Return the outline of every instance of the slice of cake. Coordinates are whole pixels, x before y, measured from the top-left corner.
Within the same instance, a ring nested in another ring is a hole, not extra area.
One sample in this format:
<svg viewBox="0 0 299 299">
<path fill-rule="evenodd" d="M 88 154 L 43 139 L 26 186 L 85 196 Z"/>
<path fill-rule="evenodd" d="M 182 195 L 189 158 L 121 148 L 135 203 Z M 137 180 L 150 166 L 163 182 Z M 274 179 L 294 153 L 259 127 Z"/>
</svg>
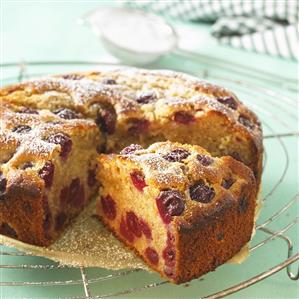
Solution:
<svg viewBox="0 0 299 299">
<path fill-rule="evenodd" d="M 251 238 L 254 222 L 254 215 L 256 203 L 256 185 L 254 175 L 248 167 L 228 156 L 220 158 L 214 158 L 205 150 L 198 146 L 185 145 L 178 143 L 162 142 L 151 145 L 148 149 L 144 149 L 139 145 L 131 145 L 123 149 L 120 154 L 100 155 L 98 162 L 98 179 L 101 183 L 100 194 L 97 203 L 97 213 L 102 220 L 117 237 L 144 259 L 149 266 L 174 283 L 180 283 L 188 281 L 212 270 L 225 262 L 237 253 Z"/>
<path fill-rule="evenodd" d="M 81 119 L 81 115 L 67 109 L 61 109 L 55 113 L 48 110 L 35 110 L 27 107 L 8 105 L 3 104 L 0 109 L 0 233 L 32 244 L 43 245 L 48 245 L 59 236 L 63 229 L 82 209 L 97 190 L 97 182 L 95 178 L 95 171 L 97 151 L 96 147 L 101 137 L 97 126 L 92 121 Z"/>
</svg>

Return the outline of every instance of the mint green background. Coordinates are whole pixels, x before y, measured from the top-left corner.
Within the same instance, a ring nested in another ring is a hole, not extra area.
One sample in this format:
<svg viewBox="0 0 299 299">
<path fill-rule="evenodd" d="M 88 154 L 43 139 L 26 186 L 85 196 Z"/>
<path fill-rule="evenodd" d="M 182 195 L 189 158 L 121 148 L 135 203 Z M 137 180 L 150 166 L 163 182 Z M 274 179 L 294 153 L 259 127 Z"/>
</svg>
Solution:
<svg viewBox="0 0 299 299">
<path fill-rule="evenodd" d="M 1 8 L 1 62 L 52 60 L 73 60 L 112 61 L 111 57 L 102 47 L 97 39 L 88 28 L 77 25 L 77 19 L 89 11 L 101 5 L 111 5 L 111 2 L 99 1 L 9 1 L 3 0 Z M 218 268 L 216 272 L 208 274 L 200 280 L 192 281 L 187 287 L 166 285 L 130 295 L 123 296 L 123 298 L 197 298 L 225 288 L 257 274 L 277 264 L 286 257 L 286 245 L 277 239 L 258 250 L 241 266 L 228 265 Z M 295 62 L 242 51 L 219 45 L 209 37 L 209 26 L 193 24 L 189 27 L 196 32 L 189 49 L 199 53 L 228 60 L 285 77 L 286 83 L 289 77 L 295 79 L 298 74 L 298 66 Z M 252 94 L 227 81 L 226 85 L 234 91 L 250 106 L 258 113 L 263 122 L 267 122 L 276 132 L 299 131 L 298 123 L 291 114 L 299 117 L 298 96 L 285 92 L 278 86 L 270 86 L 273 91 L 282 92 L 296 98 L 297 106 L 291 107 L 279 97 L 275 99 L 279 107 L 265 103 L 266 94 L 258 93 L 253 89 Z M 283 138 L 290 158 L 290 164 L 285 178 L 275 194 L 267 201 L 261 215 L 260 222 L 284 205 L 298 190 L 298 138 Z M 299 298 L 299 282 L 292 282 L 283 271 L 256 285 L 230 296 L 230 298 Z M 82 286 L 60 286 L 58 287 L 1 287 L 0 298 L 58 298 L 84 295 Z M 76 269 L 64 269 L 62 270 L 1 270 L 1 281 L 34 281 L 80 279 L 80 272 Z M 264 141 L 268 158 L 263 181 L 263 194 L 267 194 L 283 170 L 285 161 L 283 149 L 277 139 Z M 160 280 L 157 274 L 136 273 L 127 277 L 91 285 L 92 295 L 108 293 L 139 286 Z M 170 55 L 149 67 L 177 69 L 202 76 L 203 65 L 190 60 Z M 299 214 L 298 202 L 270 227 L 274 230 L 284 226 Z M 17 258 L 1 257 L 1 264 L 36 263 L 50 264 L 48 260 L 37 258 Z M 237 74 L 229 73 L 210 67 L 207 60 L 207 69 L 213 74 L 218 74 L 228 79 L 242 79 Z M 88 279 L 112 273 L 111 271 L 95 269 L 87 269 Z M 295 252 L 298 252 L 298 224 L 287 232 L 295 244 Z M 46 72 L 59 72 L 74 69 L 80 69 L 84 67 L 73 67 L 48 68 Z M 258 232 L 251 244 L 255 244 L 267 236 L 263 232 Z M 14 69 L 4 69 L 4 78 L 17 74 Z M 36 67 L 30 71 L 36 73 L 45 72 L 45 69 Z M 285 128 L 279 121 L 287 122 L 290 129 Z M 270 134 L 269 128 L 264 127 L 265 134 Z M 177 27 L 182 28 L 182 24 L 176 23 Z M 298 268 L 298 264 L 293 265 L 293 269 Z M 212 80 L 218 82 L 212 75 Z M 273 113 L 275 117 L 266 113 Z M 0 83 L 6 84 L 8 80 Z"/>
</svg>

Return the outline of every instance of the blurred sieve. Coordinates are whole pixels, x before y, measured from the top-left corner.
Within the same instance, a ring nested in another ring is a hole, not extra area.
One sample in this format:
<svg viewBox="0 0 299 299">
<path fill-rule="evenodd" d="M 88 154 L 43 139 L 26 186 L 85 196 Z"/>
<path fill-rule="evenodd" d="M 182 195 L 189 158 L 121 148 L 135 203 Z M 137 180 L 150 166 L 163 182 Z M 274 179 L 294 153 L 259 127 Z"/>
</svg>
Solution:
<svg viewBox="0 0 299 299">
<path fill-rule="evenodd" d="M 114 56 L 123 62 L 130 64 L 145 65 L 153 62 L 157 60 L 162 56 L 174 50 L 177 46 L 178 39 L 174 28 L 167 23 L 163 18 L 151 13 L 145 12 L 140 10 L 120 7 L 114 8 L 100 8 L 93 11 L 81 19 L 79 23 L 89 25 L 92 30 L 101 40 L 105 48 Z"/>
</svg>

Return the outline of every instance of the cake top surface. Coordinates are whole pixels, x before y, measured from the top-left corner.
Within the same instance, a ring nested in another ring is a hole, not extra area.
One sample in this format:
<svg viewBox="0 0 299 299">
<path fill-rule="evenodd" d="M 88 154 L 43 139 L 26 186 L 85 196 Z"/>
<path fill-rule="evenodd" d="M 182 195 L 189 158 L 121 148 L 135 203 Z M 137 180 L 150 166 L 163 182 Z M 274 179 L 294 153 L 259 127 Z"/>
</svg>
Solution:
<svg viewBox="0 0 299 299">
<path fill-rule="evenodd" d="M 53 111 L 42 109 L 36 110 L 23 106 L 19 106 L 3 103 L 0 107 L 0 164 L 0 168 L 2 172 L 8 171 L 8 169 L 15 170 L 25 167 L 27 163 L 40 160 L 41 163 L 46 160 L 51 159 L 54 155 L 62 152 L 62 148 L 65 148 L 72 143 L 73 136 L 80 136 L 92 133 L 98 134 L 98 128 L 93 121 L 85 119 L 79 114 L 71 114 L 74 113 L 64 109 Z"/>
<path fill-rule="evenodd" d="M 118 120 L 137 117 L 150 118 L 168 117 L 177 111 L 192 111 L 196 113 L 209 110 L 216 111 L 223 114 L 257 139 L 260 135 L 260 124 L 255 114 L 244 106 L 233 93 L 224 88 L 187 75 L 171 71 L 155 71 L 125 68 L 113 71 L 81 73 L 76 73 L 42 78 L 10 86 L 0 90 L 0 101 L 26 105 L 33 108 L 42 108 L 51 110 L 66 107 L 89 116 L 94 117 L 99 107 L 107 106 L 115 108 Z"/>
</svg>

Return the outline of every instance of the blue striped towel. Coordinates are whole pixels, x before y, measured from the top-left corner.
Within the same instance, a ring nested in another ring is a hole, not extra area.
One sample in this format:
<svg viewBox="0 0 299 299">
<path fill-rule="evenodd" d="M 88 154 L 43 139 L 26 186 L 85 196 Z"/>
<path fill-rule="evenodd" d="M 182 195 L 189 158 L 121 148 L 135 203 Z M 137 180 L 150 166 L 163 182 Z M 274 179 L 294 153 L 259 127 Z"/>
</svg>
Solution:
<svg viewBox="0 0 299 299">
<path fill-rule="evenodd" d="M 220 43 L 243 49 L 290 59 L 299 59 L 299 26 L 298 22 L 299 14 L 299 0 L 188 0 L 131 0 L 124 3 L 128 6 L 142 9 L 174 18 L 178 18 L 187 21 L 209 22 L 212 23 L 212 35 L 219 40 Z"/>
</svg>

